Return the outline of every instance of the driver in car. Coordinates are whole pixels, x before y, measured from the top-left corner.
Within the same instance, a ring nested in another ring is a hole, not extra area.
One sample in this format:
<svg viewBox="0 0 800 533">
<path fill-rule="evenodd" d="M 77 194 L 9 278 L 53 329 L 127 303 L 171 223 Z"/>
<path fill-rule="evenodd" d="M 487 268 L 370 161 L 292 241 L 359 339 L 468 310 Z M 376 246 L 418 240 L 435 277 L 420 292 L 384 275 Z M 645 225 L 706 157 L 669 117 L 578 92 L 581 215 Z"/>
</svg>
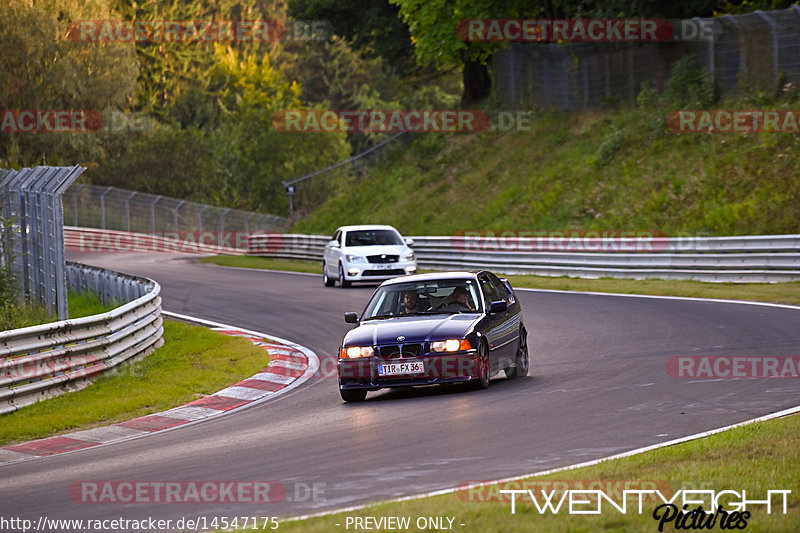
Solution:
<svg viewBox="0 0 800 533">
<path fill-rule="evenodd" d="M 456 287 L 451 294 L 449 298 L 451 303 L 456 303 L 460 304 L 464 306 L 468 309 L 472 310 L 473 308 L 470 295 L 466 288 L 462 287 Z"/>
</svg>

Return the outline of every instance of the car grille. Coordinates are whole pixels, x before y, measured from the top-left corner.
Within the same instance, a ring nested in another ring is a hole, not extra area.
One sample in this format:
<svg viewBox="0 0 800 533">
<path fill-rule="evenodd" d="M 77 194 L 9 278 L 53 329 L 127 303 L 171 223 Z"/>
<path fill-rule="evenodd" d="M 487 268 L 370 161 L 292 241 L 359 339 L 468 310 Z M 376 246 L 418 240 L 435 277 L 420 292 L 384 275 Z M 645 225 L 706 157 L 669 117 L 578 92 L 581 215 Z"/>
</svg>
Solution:
<svg viewBox="0 0 800 533">
<path fill-rule="evenodd" d="M 410 357 L 418 357 L 422 355 L 423 351 L 423 344 L 412 343 L 408 344 L 388 345 L 378 347 L 381 358 L 389 359 L 403 357 L 407 358 Z"/>
<path fill-rule="evenodd" d="M 375 276 L 385 276 L 404 275 L 407 273 L 402 269 L 388 269 L 386 270 L 366 270 L 362 273 L 362 277 Z"/>
<path fill-rule="evenodd" d="M 399 256 L 395 255 L 381 254 L 383 255 L 377 255 L 367 256 L 367 260 L 371 263 L 394 263 L 398 262 Z"/>
</svg>

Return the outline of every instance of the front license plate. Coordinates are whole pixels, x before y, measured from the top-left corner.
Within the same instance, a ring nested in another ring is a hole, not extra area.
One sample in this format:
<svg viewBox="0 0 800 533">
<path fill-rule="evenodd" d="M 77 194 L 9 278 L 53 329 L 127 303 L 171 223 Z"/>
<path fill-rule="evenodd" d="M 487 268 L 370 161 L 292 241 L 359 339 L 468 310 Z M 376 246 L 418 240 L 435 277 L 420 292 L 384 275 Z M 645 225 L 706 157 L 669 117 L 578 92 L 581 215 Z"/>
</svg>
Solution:
<svg viewBox="0 0 800 533">
<path fill-rule="evenodd" d="M 420 361 L 418 362 L 395 363 L 387 364 L 382 364 L 378 365 L 378 372 L 380 376 L 385 376 L 403 374 L 419 374 L 424 372 L 424 363 Z"/>
<path fill-rule="evenodd" d="M 396 266 L 395 264 L 374 264 L 369 267 L 378 270 L 389 270 L 397 267 Z"/>
</svg>

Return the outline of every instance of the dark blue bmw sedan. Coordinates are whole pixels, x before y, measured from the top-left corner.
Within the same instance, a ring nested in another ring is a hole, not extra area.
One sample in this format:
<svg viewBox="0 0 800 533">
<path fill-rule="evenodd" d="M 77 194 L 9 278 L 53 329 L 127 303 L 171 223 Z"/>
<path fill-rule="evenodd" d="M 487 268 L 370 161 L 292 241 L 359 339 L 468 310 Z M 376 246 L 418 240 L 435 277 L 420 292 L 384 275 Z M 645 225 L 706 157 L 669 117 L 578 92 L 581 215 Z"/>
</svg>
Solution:
<svg viewBox="0 0 800 533">
<path fill-rule="evenodd" d="M 347 333 L 339 350 L 338 372 L 340 393 L 343 401 L 363 401 L 369 391 L 390 387 L 458 383 L 467 383 L 477 389 L 487 389 L 491 376 L 504 369 L 507 377 L 527 375 L 529 364 L 526 332 L 522 319 L 521 307 L 508 281 L 485 271 L 422 274 L 400 277 L 385 282 L 376 290 L 360 318 L 354 313 L 345 313 L 346 322 L 359 324 Z"/>
</svg>

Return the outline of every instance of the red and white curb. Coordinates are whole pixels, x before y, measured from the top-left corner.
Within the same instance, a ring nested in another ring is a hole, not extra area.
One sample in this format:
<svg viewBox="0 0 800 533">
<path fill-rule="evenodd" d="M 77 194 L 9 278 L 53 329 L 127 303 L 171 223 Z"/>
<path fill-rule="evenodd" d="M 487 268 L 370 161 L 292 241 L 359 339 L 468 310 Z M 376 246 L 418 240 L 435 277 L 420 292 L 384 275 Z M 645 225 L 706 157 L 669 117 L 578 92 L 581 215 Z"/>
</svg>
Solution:
<svg viewBox="0 0 800 533">
<path fill-rule="evenodd" d="M 290 341 L 262 333 L 170 312 L 162 311 L 163 315 L 198 324 L 227 335 L 243 337 L 266 350 L 271 358 L 269 364 L 257 374 L 236 384 L 182 406 L 115 424 L 32 441 L 0 448 L 0 466 L 7 464 L 119 442 L 171 429 L 232 412 L 277 396 L 298 386 L 310 378 L 319 369 L 319 359 L 313 351 Z"/>
</svg>

